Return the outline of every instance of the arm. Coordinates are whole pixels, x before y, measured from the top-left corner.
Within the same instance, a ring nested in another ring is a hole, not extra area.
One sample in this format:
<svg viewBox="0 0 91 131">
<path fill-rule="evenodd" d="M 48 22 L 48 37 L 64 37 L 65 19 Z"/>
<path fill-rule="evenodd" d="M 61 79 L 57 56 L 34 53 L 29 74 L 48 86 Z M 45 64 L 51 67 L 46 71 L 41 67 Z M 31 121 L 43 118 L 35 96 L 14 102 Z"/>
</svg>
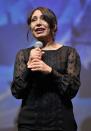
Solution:
<svg viewBox="0 0 91 131">
<path fill-rule="evenodd" d="M 62 96 L 69 99 L 73 98 L 77 93 L 80 85 L 80 71 L 81 67 L 80 58 L 78 54 L 75 49 L 71 48 L 69 50 L 67 64 L 67 69 L 65 74 L 62 74 L 57 71 L 54 69 L 53 68 L 51 74 L 50 74 L 52 79 L 56 84 L 58 88 L 61 95 Z"/>
<path fill-rule="evenodd" d="M 18 99 L 23 99 L 26 95 L 28 92 L 28 86 L 27 88 L 28 83 L 29 69 L 28 70 L 27 65 L 25 61 L 24 55 L 24 51 L 22 50 L 17 53 L 14 67 L 14 72 L 13 79 L 11 87 L 11 91 L 13 95 L 14 96 Z"/>
</svg>

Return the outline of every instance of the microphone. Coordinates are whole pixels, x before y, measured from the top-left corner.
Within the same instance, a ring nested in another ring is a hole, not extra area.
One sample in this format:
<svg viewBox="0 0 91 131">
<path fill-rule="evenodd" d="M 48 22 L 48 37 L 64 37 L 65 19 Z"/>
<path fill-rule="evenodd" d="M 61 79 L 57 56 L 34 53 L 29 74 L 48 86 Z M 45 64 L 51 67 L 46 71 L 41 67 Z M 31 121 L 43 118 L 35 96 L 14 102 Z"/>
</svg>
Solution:
<svg viewBox="0 0 91 131">
<path fill-rule="evenodd" d="M 37 41 L 34 46 L 34 48 L 42 48 L 43 47 L 43 43 L 41 41 Z M 29 60 L 27 64 L 27 65 L 29 69 L 29 61 L 32 59 L 30 55 L 29 57 Z"/>
<path fill-rule="evenodd" d="M 34 48 L 42 48 L 43 47 L 43 43 L 40 41 L 36 41 L 34 45 Z M 28 68 L 30 68 L 30 62 L 29 62 L 30 61 L 35 58 L 31 58 L 31 56 L 29 56 L 29 60 L 28 63 L 27 64 Z M 41 56 L 42 57 L 43 52 L 40 53 L 42 53 Z M 40 59 L 41 59 L 41 58 L 40 57 Z"/>
<path fill-rule="evenodd" d="M 34 46 L 36 48 L 42 48 L 43 47 L 43 43 L 41 41 L 37 41 Z"/>
</svg>

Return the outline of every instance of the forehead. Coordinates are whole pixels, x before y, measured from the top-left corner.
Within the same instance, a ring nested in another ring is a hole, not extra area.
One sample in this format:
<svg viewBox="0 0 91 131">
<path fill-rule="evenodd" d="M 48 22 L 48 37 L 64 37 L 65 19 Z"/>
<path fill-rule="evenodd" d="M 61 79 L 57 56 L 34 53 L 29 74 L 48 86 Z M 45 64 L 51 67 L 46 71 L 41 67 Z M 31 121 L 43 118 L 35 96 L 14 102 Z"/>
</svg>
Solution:
<svg viewBox="0 0 91 131">
<path fill-rule="evenodd" d="M 35 10 L 32 15 L 32 17 L 37 16 L 41 16 L 42 14 L 43 13 L 39 10 Z"/>
</svg>

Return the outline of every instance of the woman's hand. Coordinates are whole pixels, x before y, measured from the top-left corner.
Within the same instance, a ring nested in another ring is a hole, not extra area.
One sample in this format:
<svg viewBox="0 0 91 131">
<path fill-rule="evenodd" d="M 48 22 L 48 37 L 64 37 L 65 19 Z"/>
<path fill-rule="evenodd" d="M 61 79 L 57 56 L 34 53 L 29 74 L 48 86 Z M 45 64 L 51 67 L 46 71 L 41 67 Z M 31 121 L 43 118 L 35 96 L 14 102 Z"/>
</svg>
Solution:
<svg viewBox="0 0 91 131">
<path fill-rule="evenodd" d="M 30 53 L 30 59 L 41 59 L 44 52 L 39 48 L 35 48 L 31 50 Z"/>
<path fill-rule="evenodd" d="M 39 48 L 35 48 L 31 50 L 30 53 L 29 59 L 27 64 L 28 68 L 31 62 L 31 60 L 36 59 L 41 59 L 43 54 L 45 53 Z"/>
<path fill-rule="evenodd" d="M 29 65 L 28 64 L 28 68 L 31 68 L 32 71 L 40 71 L 46 74 L 50 73 L 52 70 L 52 68 L 45 63 L 40 59 L 32 59 Z"/>
</svg>

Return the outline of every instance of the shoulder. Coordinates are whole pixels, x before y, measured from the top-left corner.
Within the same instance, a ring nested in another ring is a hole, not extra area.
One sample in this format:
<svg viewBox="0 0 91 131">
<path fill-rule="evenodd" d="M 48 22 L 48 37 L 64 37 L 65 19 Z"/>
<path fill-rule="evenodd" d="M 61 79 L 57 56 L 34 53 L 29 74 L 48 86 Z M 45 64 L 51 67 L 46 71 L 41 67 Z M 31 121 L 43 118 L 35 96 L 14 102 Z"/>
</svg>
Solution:
<svg viewBox="0 0 91 131">
<path fill-rule="evenodd" d="M 76 48 L 70 47 L 72 46 L 63 45 L 64 48 L 70 50 L 74 50 Z"/>
<path fill-rule="evenodd" d="M 31 50 L 32 49 L 34 48 L 32 47 L 28 48 L 21 49 L 19 50 L 16 55 L 24 55 L 28 54 Z"/>
<path fill-rule="evenodd" d="M 31 49 L 33 49 L 33 47 L 29 47 L 31 48 L 27 48 L 21 49 L 19 50 L 16 55 L 16 59 L 24 59 L 26 62 L 28 60 Z"/>
<path fill-rule="evenodd" d="M 67 46 L 64 45 L 63 48 L 64 46 L 63 50 L 65 53 L 65 55 L 66 53 L 68 57 L 71 56 L 77 57 L 80 58 L 79 52 L 78 51 L 75 47 Z"/>
<path fill-rule="evenodd" d="M 67 46 L 64 45 L 64 49 L 68 50 L 69 54 L 71 52 L 78 53 L 77 49 L 75 47 Z"/>
<path fill-rule="evenodd" d="M 69 46 L 66 46 L 64 47 L 68 49 L 68 58 L 71 59 L 76 59 L 80 61 L 81 61 L 79 53 L 77 49 L 73 47 Z"/>
</svg>

